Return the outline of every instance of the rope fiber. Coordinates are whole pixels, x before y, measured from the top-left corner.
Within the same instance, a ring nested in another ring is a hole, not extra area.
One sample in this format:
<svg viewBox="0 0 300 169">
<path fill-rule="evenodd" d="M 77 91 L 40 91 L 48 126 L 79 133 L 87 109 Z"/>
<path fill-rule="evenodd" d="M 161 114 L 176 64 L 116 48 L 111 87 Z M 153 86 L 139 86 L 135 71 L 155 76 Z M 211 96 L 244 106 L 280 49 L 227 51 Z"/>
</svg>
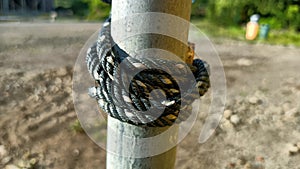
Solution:
<svg viewBox="0 0 300 169">
<path fill-rule="evenodd" d="M 99 35 L 96 43 L 90 47 L 87 53 L 86 61 L 88 70 L 91 75 L 95 80 L 95 86 L 89 89 L 89 95 L 97 100 L 98 104 L 102 110 L 112 117 L 124 122 L 138 126 L 161 127 L 168 126 L 186 120 L 189 116 L 192 110 L 192 102 L 205 94 L 210 86 L 208 67 L 208 63 L 196 58 L 190 66 L 182 62 L 171 61 L 162 59 L 136 58 L 132 57 L 118 46 L 111 37 L 111 18 L 109 17 L 104 23 Z M 112 0 L 102 0 L 110 4 Z"/>
</svg>

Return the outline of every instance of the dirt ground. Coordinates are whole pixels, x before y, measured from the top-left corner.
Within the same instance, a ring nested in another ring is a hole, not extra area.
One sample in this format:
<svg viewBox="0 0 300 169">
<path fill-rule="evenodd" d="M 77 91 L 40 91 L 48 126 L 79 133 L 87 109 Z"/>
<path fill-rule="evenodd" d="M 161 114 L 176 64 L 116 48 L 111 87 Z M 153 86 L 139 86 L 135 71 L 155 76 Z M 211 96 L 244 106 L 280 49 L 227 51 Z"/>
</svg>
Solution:
<svg viewBox="0 0 300 169">
<path fill-rule="evenodd" d="M 66 24 L 53 23 L 49 24 L 41 23 L 11 23 L 7 24 L 1 23 L 0 28 L 0 120 L 0 168 L 13 169 L 22 168 L 53 169 L 94 169 L 105 168 L 105 151 L 96 145 L 86 134 L 76 127 L 76 118 L 72 97 L 72 81 L 73 67 L 80 50 L 89 37 L 99 28 L 101 24 L 86 23 Z M 300 49 L 293 47 L 274 46 L 259 44 L 252 45 L 242 42 L 217 39 L 215 45 L 224 66 L 227 82 L 227 94 L 226 111 L 218 129 L 212 137 L 204 145 L 197 142 L 201 124 L 195 126 L 188 136 L 178 145 L 176 168 L 183 169 L 300 169 L 300 76 L 299 72 L 300 64 Z M 203 104 L 207 106 L 210 102 L 209 97 L 203 97 Z M 204 112 L 199 115 L 199 120 L 203 121 L 207 114 Z"/>
</svg>

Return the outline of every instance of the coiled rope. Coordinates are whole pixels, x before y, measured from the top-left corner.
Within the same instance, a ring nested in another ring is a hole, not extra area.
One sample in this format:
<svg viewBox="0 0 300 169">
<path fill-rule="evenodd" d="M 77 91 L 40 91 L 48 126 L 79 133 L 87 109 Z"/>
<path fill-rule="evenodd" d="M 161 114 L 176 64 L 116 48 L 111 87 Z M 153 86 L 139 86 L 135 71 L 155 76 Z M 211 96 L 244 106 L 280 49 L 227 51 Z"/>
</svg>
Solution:
<svg viewBox="0 0 300 169">
<path fill-rule="evenodd" d="M 104 23 L 96 43 L 88 50 L 86 59 L 87 67 L 89 72 L 95 80 L 95 86 L 89 89 L 89 95 L 96 99 L 101 109 L 107 113 L 112 117 L 124 122 L 140 126 L 160 127 L 169 126 L 173 124 L 185 120 L 190 114 L 192 109 L 191 104 L 194 100 L 205 94 L 210 86 L 209 78 L 209 74 L 207 70 L 207 64 L 203 61 L 199 59 L 195 59 L 192 65 L 187 65 L 181 62 L 170 61 L 161 59 L 138 58 L 133 58 L 118 46 L 113 40 L 111 36 L 111 18 L 108 18 Z M 191 71 L 194 78 L 188 77 Z M 103 0 L 106 2 L 111 3 L 111 0 Z M 196 88 L 197 92 L 193 92 Z"/>
</svg>

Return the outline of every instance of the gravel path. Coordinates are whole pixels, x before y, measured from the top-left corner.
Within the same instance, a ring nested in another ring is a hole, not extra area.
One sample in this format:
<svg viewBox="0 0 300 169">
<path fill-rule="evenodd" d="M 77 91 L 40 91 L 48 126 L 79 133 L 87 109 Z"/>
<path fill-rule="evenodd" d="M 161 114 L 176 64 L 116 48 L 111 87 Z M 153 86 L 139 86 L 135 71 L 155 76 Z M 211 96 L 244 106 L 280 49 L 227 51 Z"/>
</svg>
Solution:
<svg viewBox="0 0 300 169">
<path fill-rule="evenodd" d="M 28 24 L 0 24 L 0 78 L 1 82 L 0 89 L 0 152 L 0 168 L 17 168 L 94 169 L 105 168 L 105 152 L 95 144 L 83 133 L 76 129 L 76 116 L 72 99 L 72 77 L 73 67 L 80 50 L 89 37 L 99 28 L 99 24 L 84 23 L 72 24 Z M 197 144 L 197 138 L 208 110 L 210 101 L 209 95 L 203 98 L 201 112 L 197 123 L 189 135 L 179 145 L 176 165 L 178 169 L 294 169 L 300 169 L 300 102 L 300 74 L 298 73 L 300 64 L 300 49 L 292 47 L 274 46 L 260 44 L 252 45 L 246 43 L 217 39 L 215 46 L 223 63 L 227 81 L 227 96 L 226 111 L 218 129 L 210 140 L 204 144 Z"/>
</svg>

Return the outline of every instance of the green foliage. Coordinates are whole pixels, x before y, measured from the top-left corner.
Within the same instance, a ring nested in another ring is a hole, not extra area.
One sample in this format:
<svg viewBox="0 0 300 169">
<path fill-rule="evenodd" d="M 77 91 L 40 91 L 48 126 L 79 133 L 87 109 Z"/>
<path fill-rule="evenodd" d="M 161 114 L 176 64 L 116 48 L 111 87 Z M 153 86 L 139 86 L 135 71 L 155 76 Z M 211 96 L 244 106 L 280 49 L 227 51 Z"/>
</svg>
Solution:
<svg viewBox="0 0 300 169">
<path fill-rule="evenodd" d="M 215 24 L 225 26 L 238 26 L 246 23 L 249 21 L 249 17 L 254 14 L 257 13 L 261 15 L 261 23 L 265 23 L 270 25 L 271 29 L 278 29 L 287 28 L 295 30 L 300 30 L 300 0 L 240 0 L 196 0 L 192 7 L 192 17 L 194 18 L 205 17 Z M 75 15 L 81 17 L 82 19 L 95 20 L 100 20 L 109 16 L 110 6 L 104 3 L 100 0 L 55 0 L 55 7 L 61 7 L 68 8 L 72 9 Z"/>
<path fill-rule="evenodd" d="M 57 7 L 71 8 L 73 1 L 74 0 L 54 0 L 54 5 Z"/>
<path fill-rule="evenodd" d="M 86 0 L 84 1 L 88 2 L 89 9 L 89 13 L 87 17 L 88 20 L 98 20 L 103 19 L 109 16 L 110 6 L 104 3 L 100 0 Z"/>
<path fill-rule="evenodd" d="M 207 15 L 209 20 L 217 24 L 228 26 L 229 25 L 236 25 L 248 22 L 250 16 L 256 13 L 260 14 L 263 18 L 267 18 L 267 20 L 263 19 L 264 23 L 266 21 L 270 22 L 271 27 L 274 26 L 277 28 L 287 28 L 291 27 L 295 29 L 300 27 L 299 4 L 294 4 L 299 2 L 299 0 L 280 0 L 282 1 L 274 0 L 242 0 L 244 1 L 236 0 L 210 0 L 208 6 L 208 10 Z"/>
<path fill-rule="evenodd" d="M 209 0 L 196 0 L 192 5 L 192 14 L 191 12 L 192 17 L 204 17 L 206 12 Z"/>
<path fill-rule="evenodd" d="M 86 1 L 78 0 L 73 0 L 71 6 L 72 11 L 73 11 L 76 16 L 85 17 L 88 15 L 89 11 L 89 6 L 87 2 Z"/>
<path fill-rule="evenodd" d="M 262 24 L 266 24 L 270 25 L 270 28 L 275 29 L 280 29 L 284 26 L 282 24 L 277 18 L 273 17 L 267 18 L 268 17 L 264 17 L 260 19 L 260 23 Z"/>
<path fill-rule="evenodd" d="M 226 26 L 226 27 L 215 24 L 207 20 L 205 20 L 201 19 L 201 20 L 197 19 L 192 21 L 200 30 L 207 34 L 211 37 L 223 38 L 236 40 L 243 41 L 245 40 L 245 28 L 238 26 Z M 248 41 L 246 42 L 253 43 L 259 42 L 263 43 L 279 45 L 292 45 L 300 47 L 300 34 L 293 30 L 277 30 L 271 29 L 268 38 L 265 40 L 261 40 L 258 38 L 254 41 Z"/>
<path fill-rule="evenodd" d="M 244 40 L 245 38 L 245 30 L 238 26 L 228 26 L 226 27 L 220 26 L 217 24 L 213 23 L 208 20 L 202 20 L 196 19 L 198 20 L 192 20 L 193 24 L 194 24 L 202 31 L 212 37 L 221 37 L 233 39 L 238 40 Z"/>
<path fill-rule="evenodd" d="M 275 30 L 271 31 L 268 38 L 265 42 L 272 44 L 290 45 L 294 45 L 300 47 L 300 34 L 292 30 Z"/>
<path fill-rule="evenodd" d="M 286 17 L 287 17 L 289 26 L 293 29 L 298 30 L 300 29 L 300 9 L 299 5 L 290 5 L 287 10 Z"/>
<path fill-rule="evenodd" d="M 109 15 L 110 7 L 110 6 L 104 3 L 100 0 L 55 0 L 55 2 L 54 2 L 56 7 L 62 7 L 71 9 L 74 13 L 75 16 L 78 16 L 84 19 L 93 20 L 99 20 L 105 18 Z"/>
</svg>

